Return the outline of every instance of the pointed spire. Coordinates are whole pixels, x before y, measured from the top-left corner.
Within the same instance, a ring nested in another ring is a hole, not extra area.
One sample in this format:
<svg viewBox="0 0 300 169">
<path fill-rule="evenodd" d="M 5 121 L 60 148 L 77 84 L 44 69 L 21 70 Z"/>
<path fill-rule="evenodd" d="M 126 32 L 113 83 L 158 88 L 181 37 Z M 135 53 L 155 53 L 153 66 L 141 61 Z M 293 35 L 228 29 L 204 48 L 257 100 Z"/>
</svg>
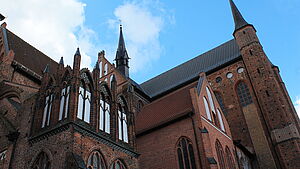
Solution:
<svg viewBox="0 0 300 169">
<path fill-rule="evenodd" d="M 123 36 L 122 25 L 120 25 L 120 30 L 119 41 L 117 50 L 116 59 L 116 60 L 121 59 L 128 59 L 127 51 L 126 50 L 124 38 Z"/>
<path fill-rule="evenodd" d="M 235 26 L 235 31 L 236 31 L 241 28 L 247 25 L 249 25 L 245 20 L 240 12 L 233 1 L 234 0 L 229 0 L 232 12 L 233 18 L 234 18 Z"/>
<path fill-rule="evenodd" d="M 63 66 L 64 62 L 63 58 L 62 56 L 59 62 L 59 64 L 62 64 Z"/>
<path fill-rule="evenodd" d="M 122 25 L 120 25 L 120 31 L 119 42 L 116 54 L 116 59 L 115 57 L 116 63 L 116 67 L 125 77 L 129 77 L 129 58 L 126 50 L 124 38 L 123 36 Z"/>
<path fill-rule="evenodd" d="M 81 56 L 79 48 L 79 46 L 76 51 L 75 55 L 80 55 Z"/>
<path fill-rule="evenodd" d="M 50 69 L 49 64 L 47 64 L 43 72 L 44 73 L 49 73 Z"/>
</svg>

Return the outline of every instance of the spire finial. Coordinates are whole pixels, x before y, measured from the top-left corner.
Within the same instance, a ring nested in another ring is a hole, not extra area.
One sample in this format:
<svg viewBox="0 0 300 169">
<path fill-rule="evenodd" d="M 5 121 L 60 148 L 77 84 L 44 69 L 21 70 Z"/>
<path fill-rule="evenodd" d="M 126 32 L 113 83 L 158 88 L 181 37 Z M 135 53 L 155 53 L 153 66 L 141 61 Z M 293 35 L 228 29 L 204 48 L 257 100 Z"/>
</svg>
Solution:
<svg viewBox="0 0 300 169">
<path fill-rule="evenodd" d="M 49 64 L 47 64 L 43 72 L 44 73 L 49 73 L 50 69 Z"/>
<path fill-rule="evenodd" d="M 62 64 L 63 66 L 64 62 L 63 58 L 62 56 L 59 62 L 59 64 Z"/>
<path fill-rule="evenodd" d="M 249 25 L 245 20 L 240 12 L 233 1 L 234 0 L 229 0 L 232 12 L 233 18 L 234 18 L 235 26 L 235 31 L 236 31 L 241 28 L 247 25 Z"/>
<path fill-rule="evenodd" d="M 79 46 L 76 51 L 75 55 L 80 55 L 81 56 L 79 48 Z"/>
</svg>

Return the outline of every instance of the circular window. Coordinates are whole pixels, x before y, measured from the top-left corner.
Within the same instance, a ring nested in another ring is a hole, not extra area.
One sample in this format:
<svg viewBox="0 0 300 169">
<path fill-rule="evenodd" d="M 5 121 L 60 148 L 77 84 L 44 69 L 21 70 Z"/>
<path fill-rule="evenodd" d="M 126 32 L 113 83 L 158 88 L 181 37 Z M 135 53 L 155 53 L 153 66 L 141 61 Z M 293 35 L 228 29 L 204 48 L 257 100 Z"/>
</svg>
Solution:
<svg viewBox="0 0 300 169">
<path fill-rule="evenodd" d="M 226 77 L 229 79 L 233 77 L 233 73 L 229 72 L 230 73 L 227 73 Z"/>
<path fill-rule="evenodd" d="M 221 77 L 217 77 L 216 79 L 216 83 L 220 83 L 222 80 L 222 78 Z"/>
<path fill-rule="evenodd" d="M 237 69 L 237 71 L 239 74 L 243 72 L 244 72 L 244 68 L 242 67 L 241 67 Z"/>
</svg>

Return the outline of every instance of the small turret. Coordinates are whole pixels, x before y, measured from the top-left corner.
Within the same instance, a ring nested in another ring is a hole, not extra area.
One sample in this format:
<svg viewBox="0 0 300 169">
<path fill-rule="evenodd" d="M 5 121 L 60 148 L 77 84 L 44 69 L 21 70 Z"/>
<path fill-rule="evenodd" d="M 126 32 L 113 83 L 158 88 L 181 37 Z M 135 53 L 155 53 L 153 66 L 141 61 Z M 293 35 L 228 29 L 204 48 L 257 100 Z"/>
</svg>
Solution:
<svg viewBox="0 0 300 169">
<path fill-rule="evenodd" d="M 129 59 L 127 51 L 125 45 L 125 43 L 122 30 L 122 25 L 120 25 L 120 32 L 118 48 L 116 53 L 116 57 L 115 59 L 116 63 L 116 67 L 125 77 L 129 77 Z"/>
</svg>

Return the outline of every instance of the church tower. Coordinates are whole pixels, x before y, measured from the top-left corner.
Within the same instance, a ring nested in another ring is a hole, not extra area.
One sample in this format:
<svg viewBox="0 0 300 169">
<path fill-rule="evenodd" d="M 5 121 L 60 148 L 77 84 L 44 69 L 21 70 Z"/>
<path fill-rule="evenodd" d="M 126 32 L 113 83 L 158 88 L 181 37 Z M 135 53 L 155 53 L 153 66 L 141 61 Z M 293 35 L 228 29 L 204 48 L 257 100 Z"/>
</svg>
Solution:
<svg viewBox="0 0 300 169">
<path fill-rule="evenodd" d="M 125 77 L 129 77 L 129 59 L 125 45 L 125 43 L 122 30 L 122 25 L 120 25 L 120 32 L 118 48 L 117 49 L 115 61 L 116 61 L 116 67 Z"/>
<path fill-rule="evenodd" d="M 247 23 L 232 0 L 230 0 L 230 3 L 235 24 L 234 37 L 240 49 L 241 55 L 247 71 L 252 88 L 253 88 L 257 103 L 256 112 L 251 106 L 251 105 L 243 107 L 243 113 L 250 118 L 252 118 L 254 113 L 258 113 L 258 118 L 255 119 L 259 121 L 263 128 L 255 127 L 256 132 L 251 135 L 252 143 L 259 149 L 255 149 L 260 168 L 300 168 L 300 163 L 299 159 L 300 155 L 299 130 L 299 123 L 296 112 L 289 97 L 284 84 L 281 79 L 278 68 L 272 64 L 266 55 L 260 42 L 256 34 L 256 31 L 253 25 Z M 264 137 L 257 134 L 259 129 L 263 129 Z M 248 128 L 251 128 L 248 122 Z"/>
</svg>

